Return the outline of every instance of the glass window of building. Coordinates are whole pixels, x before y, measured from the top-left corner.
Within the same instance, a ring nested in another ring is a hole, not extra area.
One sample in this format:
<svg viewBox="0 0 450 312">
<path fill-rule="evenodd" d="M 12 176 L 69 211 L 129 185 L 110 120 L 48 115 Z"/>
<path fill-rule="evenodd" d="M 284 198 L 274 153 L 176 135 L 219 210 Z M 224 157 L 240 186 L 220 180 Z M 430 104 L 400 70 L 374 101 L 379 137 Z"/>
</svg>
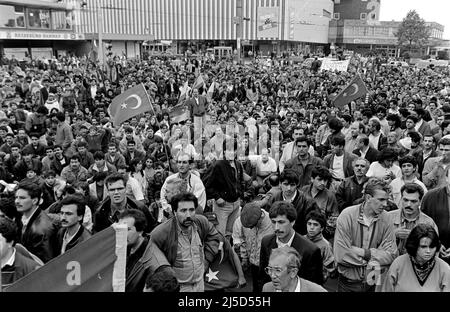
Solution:
<svg viewBox="0 0 450 312">
<path fill-rule="evenodd" d="M 8 27 L 21 28 L 25 27 L 24 9 L 25 8 L 21 6 L 5 5 L 0 5 L 0 27 Z"/>
<path fill-rule="evenodd" d="M 50 14 L 50 10 L 40 9 L 29 8 L 27 9 L 28 23 L 30 28 L 50 29 L 51 21 Z"/>
<path fill-rule="evenodd" d="M 72 29 L 73 21 L 72 23 L 73 16 L 72 12 L 66 11 L 52 11 L 51 14 L 51 18 L 53 26 L 53 29 L 58 30 L 70 30 Z"/>
</svg>

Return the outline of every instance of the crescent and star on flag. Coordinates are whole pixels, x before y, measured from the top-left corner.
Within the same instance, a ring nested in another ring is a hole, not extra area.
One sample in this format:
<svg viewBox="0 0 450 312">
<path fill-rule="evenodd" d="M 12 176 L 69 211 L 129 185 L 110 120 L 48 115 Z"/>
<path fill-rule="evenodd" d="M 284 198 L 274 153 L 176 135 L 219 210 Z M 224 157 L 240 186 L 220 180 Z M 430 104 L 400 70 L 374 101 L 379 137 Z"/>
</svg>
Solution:
<svg viewBox="0 0 450 312">
<path fill-rule="evenodd" d="M 213 280 L 219 280 L 219 278 L 217 276 L 218 272 L 219 274 L 219 270 L 217 271 L 212 271 L 211 268 L 208 268 L 209 272 L 204 276 L 208 277 L 208 283 L 209 283 Z M 221 255 L 220 261 L 219 264 L 221 264 L 223 260 L 224 255 L 223 248 L 223 242 L 221 242 L 219 243 L 219 247 L 218 249 Z"/>
<path fill-rule="evenodd" d="M 219 280 L 219 277 L 218 279 L 217 274 L 220 272 L 218 271 L 212 271 L 210 267 L 209 269 L 209 271 L 206 275 L 207 278 L 208 276 L 208 282 L 211 282 L 213 280 Z"/>
<path fill-rule="evenodd" d="M 345 97 L 350 96 L 352 96 L 358 93 L 359 91 L 359 87 L 355 82 L 354 84 L 350 85 L 355 88 L 355 91 L 353 93 L 349 94 L 346 93 L 348 92 L 343 93 L 344 98 Z"/>
<path fill-rule="evenodd" d="M 128 107 L 127 100 L 131 98 L 134 98 L 137 102 L 135 106 L 134 107 L 130 107 L 130 109 L 134 110 L 139 108 L 141 106 L 142 102 L 141 98 L 138 95 L 134 94 L 132 95 L 131 95 L 124 100 L 124 103 L 121 104 L 121 109 L 127 109 Z"/>
</svg>

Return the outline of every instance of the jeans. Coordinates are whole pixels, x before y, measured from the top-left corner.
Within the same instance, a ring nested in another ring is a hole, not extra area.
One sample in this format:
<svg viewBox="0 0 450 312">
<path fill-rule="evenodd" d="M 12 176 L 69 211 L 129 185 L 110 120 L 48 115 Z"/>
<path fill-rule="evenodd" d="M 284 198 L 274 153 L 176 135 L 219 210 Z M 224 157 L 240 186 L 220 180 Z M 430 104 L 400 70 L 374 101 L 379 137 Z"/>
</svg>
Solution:
<svg viewBox="0 0 450 312">
<path fill-rule="evenodd" d="M 203 148 L 201 138 L 203 135 L 206 119 L 206 115 L 201 116 L 203 117 L 193 116 L 194 126 L 194 138 L 190 138 L 193 139 L 195 151 L 196 151 L 197 156 L 198 160 L 203 158 Z"/>
<path fill-rule="evenodd" d="M 340 274 L 339 273 L 338 280 L 338 287 L 337 291 L 340 292 L 374 292 L 375 290 L 375 285 L 371 286 L 372 285 L 369 285 L 364 281 L 351 280 L 347 278 Z"/>
<path fill-rule="evenodd" d="M 262 292 L 262 285 L 260 285 L 259 276 L 259 266 L 258 266 L 251 264 L 250 265 L 251 272 L 252 278 L 253 290 L 251 290 L 255 293 L 259 293 Z"/>
<path fill-rule="evenodd" d="M 217 216 L 218 224 L 216 227 L 219 232 L 226 236 L 232 234 L 233 226 L 235 221 L 239 215 L 240 199 L 236 200 L 238 201 L 232 202 L 225 202 L 223 206 L 218 206 L 216 201 L 214 202 L 213 209 Z"/>
</svg>

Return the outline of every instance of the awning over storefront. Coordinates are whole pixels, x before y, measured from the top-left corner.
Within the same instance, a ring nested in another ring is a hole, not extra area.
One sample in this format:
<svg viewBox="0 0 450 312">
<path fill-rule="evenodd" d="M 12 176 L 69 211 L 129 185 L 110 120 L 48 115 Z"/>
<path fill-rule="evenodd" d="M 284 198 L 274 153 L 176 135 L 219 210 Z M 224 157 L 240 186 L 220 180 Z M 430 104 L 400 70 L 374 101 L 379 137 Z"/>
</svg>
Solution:
<svg viewBox="0 0 450 312">
<path fill-rule="evenodd" d="M 74 9 L 74 5 L 69 3 L 57 2 L 59 3 L 37 0 L 0 0 L 0 6 L 1 4 L 10 5 L 14 5 L 30 7 L 38 7 L 44 9 L 49 9 L 68 10 L 72 10 Z"/>
</svg>

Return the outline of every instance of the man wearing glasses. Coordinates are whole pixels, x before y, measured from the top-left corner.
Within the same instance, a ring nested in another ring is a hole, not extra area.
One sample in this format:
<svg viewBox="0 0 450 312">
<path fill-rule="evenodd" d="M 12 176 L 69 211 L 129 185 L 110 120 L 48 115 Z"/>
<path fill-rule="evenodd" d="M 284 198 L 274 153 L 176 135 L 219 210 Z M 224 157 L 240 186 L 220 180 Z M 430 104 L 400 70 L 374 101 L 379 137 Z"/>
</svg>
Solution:
<svg viewBox="0 0 450 312">
<path fill-rule="evenodd" d="M 285 246 L 273 250 L 270 257 L 269 264 L 265 269 L 265 272 L 271 277 L 271 282 L 266 283 L 263 287 L 263 292 L 327 292 L 324 288 L 317 284 L 304 279 L 298 276 L 299 269 L 301 265 L 301 258 L 298 252 L 294 248 Z"/>
<path fill-rule="evenodd" d="M 206 203 L 206 194 L 204 185 L 200 177 L 195 174 L 191 173 L 190 165 L 192 162 L 192 158 L 187 154 L 181 152 L 177 157 L 177 163 L 178 173 L 173 174 L 168 177 L 165 181 L 161 189 L 161 204 L 164 211 L 171 212 L 171 207 L 167 198 L 167 185 L 176 180 L 181 180 L 180 187 L 180 192 L 186 192 L 193 193 L 197 197 L 198 201 L 198 205 L 196 213 L 202 213 L 205 207 Z M 161 210 L 157 221 L 161 221 L 163 216 L 163 212 Z"/>
<path fill-rule="evenodd" d="M 272 204 L 269 213 L 274 233 L 267 235 L 261 240 L 260 260 L 259 285 L 269 282 L 272 276 L 265 271 L 266 266 L 273 267 L 270 263 L 270 256 L 276 248 L 285 247 L 292 247 L 298 252 L 302 259 L 301 267 L 299 264 L 295 275 L 297 275 L 297 270 L 299 276 L 317 284 L 323 284 L 323 263 L 320 249 L 316 245 L 305 238 L 294 230 L 294 225 L 297 218 L 297 212 L 293 204 L 285 201 L 279 201 Z"/>
<path fill-rule="evenodd" d="M 108 197 L 100 206 L 94 214 L 94 223 L 93 232 L 99 232 L 113 224 L 119 221 L 119 215 L 123 212 L 130 209 L 137 209 L 142 211 L 146 217 L 147 225 L 143 233 L 150 233 L 155 226 L 155 220 L 143 203 L 134 200 L 126 195 L 126 183 L 124 175 L 117 173 L 109 175 L 105 180 L 105 184 L 108 192 Z"/>
</svg>

